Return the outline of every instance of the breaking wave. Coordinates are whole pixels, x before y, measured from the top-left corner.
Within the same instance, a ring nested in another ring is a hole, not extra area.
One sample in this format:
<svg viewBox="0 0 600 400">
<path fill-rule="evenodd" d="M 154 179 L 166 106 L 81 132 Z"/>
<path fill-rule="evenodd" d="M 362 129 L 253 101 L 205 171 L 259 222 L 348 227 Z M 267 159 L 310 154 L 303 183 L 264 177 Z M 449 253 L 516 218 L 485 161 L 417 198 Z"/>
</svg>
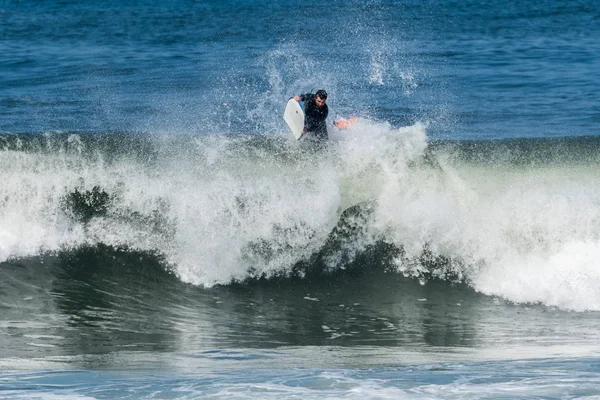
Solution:
<svg viewBox="0 0 600 400">
<path fill-rule="evenodd" d="M 247 135 L 160 136 L 111 133 L 84 135 L 56 133 L 41 136 L 3 135 L 0 140 L 0 261 L 100 245 L 135 252 L 156 254 L 165 268 L 184 282 L 204 286 L 260 279 L 299 277 L 378 268 L 421 280 L 440 279 L 465 282 L 478 291 L 517 302 L 531 302 L 575 310 L 600 310 L 598 255 L 600 251 L 600 178 L 596 175 L 598 141 L 586 139 L 492 142 L 428 143 L 424 124 L 400 128 L 364 119 L 349 130 L 332 133 L 332 141 L 323 148 L 295 142 L 283 136 Z"/>
</svg>

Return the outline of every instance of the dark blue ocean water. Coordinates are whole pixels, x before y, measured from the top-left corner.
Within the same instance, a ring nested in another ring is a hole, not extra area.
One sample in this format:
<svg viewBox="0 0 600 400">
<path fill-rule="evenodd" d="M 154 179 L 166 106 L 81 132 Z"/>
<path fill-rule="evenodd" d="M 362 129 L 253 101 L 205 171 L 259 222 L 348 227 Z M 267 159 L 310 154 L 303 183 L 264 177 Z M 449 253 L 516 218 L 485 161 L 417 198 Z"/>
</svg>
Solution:
<svg viewBox="0 0 600 400">
<path fill-rule="evenodd" d="M 1 132 L 104 131 L 247 133 L 268 135 L 285 129 L 280 117 L 282 101 L 296 93 L 322 87 L 329 90 L 331 110 L 342 115 L 356 114 L 400 126 L 420 121 L 430 123 L 430 137 L 457 138 L 486 138 L 597 135 L 599 119 L 599 7 L 596 1 L 553 2 L 425 1 L 262 2 L 229 1 L 219 2 L 174 1 L 28 2 L 3 0 L 0 4 Z"/>
<path fill-rule="evenodd" d="M 582 398 L 600 396 L 600 168 L 600 3 L 596 1 L 261 1 L 34 1 L 0 0 L 0 398 Z M 288 97 L 322 88 L 329 92 L 330 118 L 357 116 L 359 121 L 348 130 L 330 129 L 330 142 L 318 147 L 292 139 L 281 117 Z"/>
</svg>

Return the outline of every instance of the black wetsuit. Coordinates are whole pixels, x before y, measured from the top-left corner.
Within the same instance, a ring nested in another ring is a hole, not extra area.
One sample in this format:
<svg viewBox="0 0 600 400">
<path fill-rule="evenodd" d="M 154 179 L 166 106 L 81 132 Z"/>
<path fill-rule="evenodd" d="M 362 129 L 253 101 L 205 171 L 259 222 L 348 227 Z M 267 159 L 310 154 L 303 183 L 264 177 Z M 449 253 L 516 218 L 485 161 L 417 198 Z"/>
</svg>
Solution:
<svg viewBox="0 0 600 400">
<path fill-rule="evenodd" d="M 326 119 L 328 115 L 328 107 L 325 103 L 322 108 L 318 106 L 315 101 L 315 94 L 309 93 L 307 94 L 303 94 L 299 96 L 304 103 L 305 119 L 304 130 L 313 137 L 318 139 L 327 140 L 328 136 L 326 123 Z"/>
</svg>

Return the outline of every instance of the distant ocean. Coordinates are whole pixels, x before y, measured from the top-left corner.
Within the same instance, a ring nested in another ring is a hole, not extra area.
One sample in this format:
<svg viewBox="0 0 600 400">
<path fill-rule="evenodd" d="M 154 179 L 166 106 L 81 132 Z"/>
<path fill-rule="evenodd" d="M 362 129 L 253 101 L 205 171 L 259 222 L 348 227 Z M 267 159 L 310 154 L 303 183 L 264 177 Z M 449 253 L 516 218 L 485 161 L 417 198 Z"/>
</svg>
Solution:
<svg viewBox="0 0 600 400">
<path fill-rule="evenodd" d="M 600 398 L 600 39 L 599 1 L 303 1 L 58 1 L 0 0 L 0 399 L 111 399 L 118 398 L 329 399 Z M 319 147 L 293 139 L 281 117 L 288 97 L 326 88 L 331 118 L 357 116 L 358 122 L 345 131 L 331 127 L 329 143 Z"/>
</svg>

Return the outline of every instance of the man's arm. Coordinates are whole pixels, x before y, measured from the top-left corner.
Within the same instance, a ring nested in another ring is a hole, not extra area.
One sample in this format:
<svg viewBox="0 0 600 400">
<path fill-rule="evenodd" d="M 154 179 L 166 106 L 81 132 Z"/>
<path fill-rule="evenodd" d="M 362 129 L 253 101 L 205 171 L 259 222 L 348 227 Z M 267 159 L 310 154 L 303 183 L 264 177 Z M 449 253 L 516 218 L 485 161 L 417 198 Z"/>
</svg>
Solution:
<svg viewBox="0 0 600 400">
<path fill-rule="evenodd" d="M 300 95 L 292 97 L 295 98 L 293 99 L 299 102 L 301 101 L 305 101 L 308 97 L 308 94 L 302 94 Z"/>
</svg>

